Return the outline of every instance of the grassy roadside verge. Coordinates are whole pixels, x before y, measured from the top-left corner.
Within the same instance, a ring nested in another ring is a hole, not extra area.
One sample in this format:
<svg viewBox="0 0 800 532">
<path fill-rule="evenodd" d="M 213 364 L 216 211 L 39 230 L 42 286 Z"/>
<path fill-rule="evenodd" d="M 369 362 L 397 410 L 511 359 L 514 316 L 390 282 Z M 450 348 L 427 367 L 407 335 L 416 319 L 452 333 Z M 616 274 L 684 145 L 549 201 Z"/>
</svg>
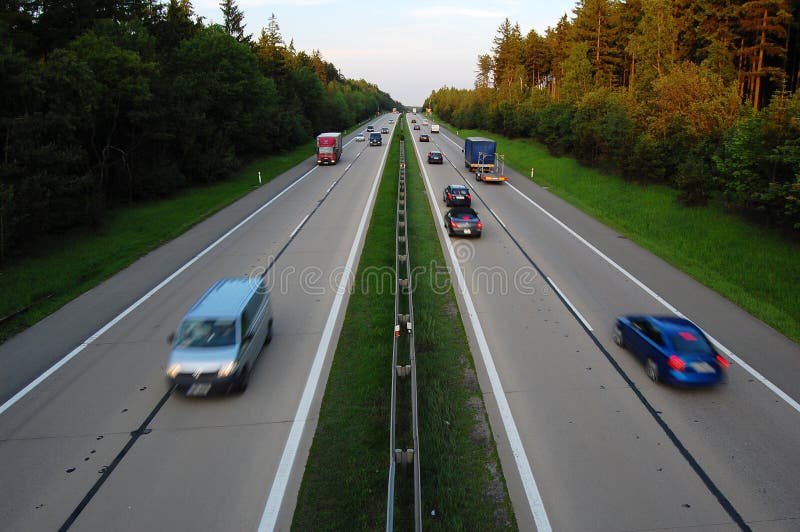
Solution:
<svg viewBox="0 0 800 532">
<path fill-rule="evenodd" d="M 581 165 L 573 159 L 551 156 L 544 147 L 529 139 L 509 139 L 487 131 L 475 130 L 459 130 L 460 137 L 479 135 L 498 140 L 498 152 L 506 154 L 506 164 L 524 176 L 529 176 L 531 168 L 535 169 L 534 181 L 688 274 L 795 341 L 800 341 L 800 247 L 765 229 L 726 212 L 718 205 L 686 208 L 677 203 L 677 192 L 667 186 L 635 184 Z"/>
<path fill-rule="evenodd" d="M 399 144 L 395 135 L 381 184 L 322 404 L 317 429 L 307 463 L 292 527 L 296 530 L 373 530 L 385 527 L 393 311 L 392 275 L 375 276 L 373 272 L 394 272 L 395 209 Z M 414 289 L 418 370 L 422 481 L 423 527 L 442 529 L 500 530 L 516 528 L 464 332 L 452 290 L 434 289 L 434 274 L 446 267 L 412 147 L 407 145 L 407 199 L 410 261 L 415 270 Z M 395 512 L 395 529 L 413 529 L 413 514 Z"/>
<path fill-rule="evenodd" d="M 9 264 L 0 271 L 0 318 L 28 309 L 0 324 L 0 343 L 59 309 L 68 302 L 124 268 L 143 255 L 182 233 L 258 187 L 257 178 L 258 170 L 262 170 L 262 180 L 266 182 L 298 164 L 314 152 L 313 141 L 290 152 L 255 161 L 228 180 L 211 186 L 187 190 L 169 199 L 119 208 L 98 232 L 77 231 L 68 235 L 53 236 L 37 242 L 35 247 L 40 252 Z"/>
</svg>

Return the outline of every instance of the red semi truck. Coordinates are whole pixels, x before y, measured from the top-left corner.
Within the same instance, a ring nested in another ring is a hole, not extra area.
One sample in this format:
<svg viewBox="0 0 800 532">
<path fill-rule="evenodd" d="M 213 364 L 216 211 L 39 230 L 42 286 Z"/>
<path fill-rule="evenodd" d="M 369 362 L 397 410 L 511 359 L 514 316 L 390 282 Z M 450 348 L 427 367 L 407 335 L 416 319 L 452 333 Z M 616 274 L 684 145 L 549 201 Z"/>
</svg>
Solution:
<svg viewBox="0 0 800 532">
<path fill-rule="evenodd" d="M 341 157 L 342 149 L 342 133 L 338 132 L 331 132 L 318 135 L 317 140 L 317 164 L 336 164 Z"/>
</svg>

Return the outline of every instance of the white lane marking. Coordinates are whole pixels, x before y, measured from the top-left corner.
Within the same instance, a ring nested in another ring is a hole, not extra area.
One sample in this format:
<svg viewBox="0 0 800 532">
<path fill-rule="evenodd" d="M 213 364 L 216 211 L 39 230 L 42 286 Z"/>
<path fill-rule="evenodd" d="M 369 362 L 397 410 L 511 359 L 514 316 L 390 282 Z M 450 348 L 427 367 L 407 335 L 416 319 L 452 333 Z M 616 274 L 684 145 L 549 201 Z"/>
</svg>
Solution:
<svg viewBox="0 0 800 532">
<path fill-rule="evenodd" d="M 310 214 L 311 213 L 307 214 L 291 233 L 288 239 L 292 239 L 300 229 L 310 216 Z M 330 191 L 330 189 L 327 190 Z"/>
<path fill-rule="evenodd" d="M 368 221 L 370 211 L 374 201 L 389 149 L 387 145 L 378 172 L 375 177 L 366 206 L 361 218 L 342 276 L 313 361 L 281 458 L 258 527 L 259 532 L 274 531 L 278 518 L 302 436 L 307 423 L 312 400 L 316 392 L 327 352 L 333 337 L 333 333 L 347 289 L 346 285 L 353 270 L 359 244 Z"/>
<path fill-rule="evenodd" d="M 585 318 L 578 310 L 550 277 L 545 277 L 548 281 L 572 310 L 577 316 L 588 330 L 594 332 L 593 328 Z"/>
<path fill-rule="evenodd" d="M 445 139 L 449 141 L 454 145 L 459 148 L 463 150 L 463 146 L 460 145 L 451 139 L 447 135 L 443 135 Z"/>
<path fill-rule="evenodd" d="M 515 187 L 510 183 L 506 184 L 529 202 L 600 257 L 674 314 L 679 317 L 689 319 L 675 307 L 643 283 L 584 238 Z M 734 354 L 705 330 L 703 331 L 716 347 L 789 405 L 800 414 L 800 404 L 786 393 L 739 357 Z"/>
<path fill-rule="evenodd" d="M 461 270 L 458 266 L 458 261 L 450 239 L 444 233 L 441 225 L 436 223 L 439 232 L 445 242 L 456 277 L 458 288 L 464 300 L 468 316 L 471 322 L 492 389 L 510 445 L 533 518 L 538 532 L 551 532 L 551 528 L 543 502 L 509 405 L 490 350 L 484 334 L 471 297 L 467 289 L 466 281 Z M 415 150 L 429 194 L 429 202 L 435 196 L 426 171 L 418 151 Z"/>
<path fill-rule="evenodd" d="M 29 393 L 87 347 L 99 337 L 106 332 L 154 295 L 161 289 L 236 231 L 312 173 L 319 166 L 315 166 L 293 183 L 287 187 L 265 204 L 260 207 L 215 241 L 170 275 L 80 344 L 29 384 L 0 406 L 0 415 Z"/>
<path fill-rule="evenodd" d="M 489 210 L 498 221 L 501 225 L 503 227 L 507 229 L 506 225 L 505 224 L 500 217 L 496 214 L 494 210 L 487 206 L 487 207 Z"/>
</svg>

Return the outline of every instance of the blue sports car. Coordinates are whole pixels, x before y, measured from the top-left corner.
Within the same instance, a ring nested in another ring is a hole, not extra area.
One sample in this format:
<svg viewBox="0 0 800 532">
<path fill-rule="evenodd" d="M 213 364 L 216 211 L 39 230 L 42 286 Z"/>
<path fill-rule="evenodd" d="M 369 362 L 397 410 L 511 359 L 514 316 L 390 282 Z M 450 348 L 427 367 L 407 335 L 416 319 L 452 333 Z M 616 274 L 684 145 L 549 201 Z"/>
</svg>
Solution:
<svg viewBox="0 0 800 532">
<path fill-rule="evenodd" d="M 613 340 L 620 346 L 628 349 L 644 363 L 647 375 L 654 381 L 662 381 L 679 386 L 706 386 L 721 383 L 725 378 L 725 370 L 730 366 L 729 362 L 718 353 L 701 330 L 687 319 L 669 316 L 630 315 L 618 317 L 613 330 Z"/>
</svg>

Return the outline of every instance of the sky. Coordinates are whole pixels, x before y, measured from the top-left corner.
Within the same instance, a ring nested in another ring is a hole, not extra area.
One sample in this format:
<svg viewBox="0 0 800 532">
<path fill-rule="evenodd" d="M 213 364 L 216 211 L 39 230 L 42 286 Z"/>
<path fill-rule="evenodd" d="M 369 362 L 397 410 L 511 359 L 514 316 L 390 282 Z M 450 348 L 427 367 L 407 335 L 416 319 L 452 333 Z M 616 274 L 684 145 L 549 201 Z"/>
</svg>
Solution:
<svg viewBox="0 0 800 532">
<path fill-rule="evenodd" d="M 523 36 L 533 29 L 542 35 L 548 27 L 554 27 L 565 13 L 571 18 L 577 0 L 495 0 L 491 1 L 463 0 L 397 0 L 389 2 L 380 0 L 282 0 L 271 2 L 256 0 L 237 0 L 237 4 L 244 14 L 246 32 L 256 38 L 267 25 L 271 14 L 275 14 L 283 38 L 287 44 L 293 39 L 296 50 L 310 53 L 317 48 L 325 60 L 334 64 L 345 78 L 363 79 L 378 86 L 395 100 L 407 106 L 420 106 L 431 92 L 442 87 L 473 88 L 478 55 L 490 53 L 497 30 L 506 17 L 513 23 L 519 23 Z M 223 22 L 218 0 L 193 0 L 194 11 L 205 19 L 206 24 Z"/>
</svg>

